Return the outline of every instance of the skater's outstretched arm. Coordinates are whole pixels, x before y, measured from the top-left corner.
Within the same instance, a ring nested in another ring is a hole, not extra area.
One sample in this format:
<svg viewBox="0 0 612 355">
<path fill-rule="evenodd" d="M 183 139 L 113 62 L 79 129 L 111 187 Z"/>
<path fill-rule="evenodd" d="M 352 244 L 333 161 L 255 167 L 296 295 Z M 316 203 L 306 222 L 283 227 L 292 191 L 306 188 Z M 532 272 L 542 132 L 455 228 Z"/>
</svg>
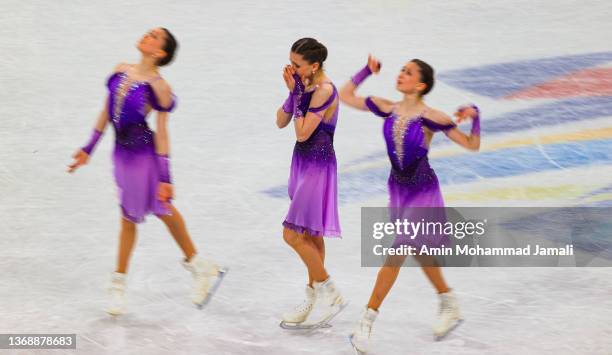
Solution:
<svg viewBox="0 0 612 355">
<path fill-rule="evenodd" d="M 374 107 L 378 109 L 381 112 L 390 112 L 393 104 L 390 100 L 372 96 L 364 97 L 356 95 L 356 90 L 362 82 L 372 74 L 377 74 L 381 68 L 381 63 L 376 58 L 369 54 L 368 59 L 368 63 L 347 82 L 339 91 L 340 100 L 345 104 L 354 108 L 365 111 L 375 111 Z M 368 105 L 372 106 L 374 104 L 371 109 Z"/>
<path fill-rule="evenodd" d="M 86 164 L 95 147 L 101 138 L 104 132 L 109 119 L 108 104 L 110 103 L 107 96 L 103 108 L 99 114 L 97 119 L 89 141 L 86 145 L 80 148 L 73 154 L 72 158 L 74 159 L 72 163 L 68 166 L 68 172 L 72 173 L 79 167 Z"/>
<path fill-rule="evenodd" d="M 477 107 L 472 105 L 461 107 L 453 114 L 457 119 L 457 123 L 470 119 L 472 119 L 472 128 L 470 134 L 468 135 L 459 130 L 451 118 L 446 114 L 438 110 L 431 110 L 426 121 L 424 123 L 426 127 L 430 126 L 435 130 L 442 130 L 447 137 L 459 145 L 469 150 L 478 151 L 480 147 L 480 128 L 479 111 Z"/>
</svg>

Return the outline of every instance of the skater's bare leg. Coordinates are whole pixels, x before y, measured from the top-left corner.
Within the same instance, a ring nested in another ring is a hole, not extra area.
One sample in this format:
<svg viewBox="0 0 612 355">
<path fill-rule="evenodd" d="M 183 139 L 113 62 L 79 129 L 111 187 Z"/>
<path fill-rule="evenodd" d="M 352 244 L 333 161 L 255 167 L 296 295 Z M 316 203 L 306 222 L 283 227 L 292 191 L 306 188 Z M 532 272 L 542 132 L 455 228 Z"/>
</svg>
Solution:
<svg viewBox="0 0 612 355">
<path fill-rule="evenodd" d="M 135 243 L 136 237 L 136 224 L 122 217 L 121 220 L 121 228 L 119 236 L 119 247 L 118 254 L 117 267 L 116 272 L 121 273 L 126 273 L 128 266 L 130 257 Z"/>
<path fill-rule="evenodd" d="M 378 311 L 379 308 L 392 287 L 399 273 L 401 266 L 405 260 L 405 256 L 389 256 L 386 261 L 384 266 L 379 270 L 374 288 L 368 303 L 368 308 Z"/>
<path fill-rule="evenodd" d="M 423 271 L 429 280 L 436 289 L 438 293 L 445 293 L 450 291 L 442 275 L 441 268 L 436 261 L 434 257 L 425 255 L 426 256 L 421 256 L 415 257 L 420 264 Z"/>
<path fill-rule="evenodd" d="M 158 215 L 158 219 L 159 217 L 167 227 L 172 236 L 183 252 L 187 261 L 188 261 L 196 254 L 196 250 L 187 230 L 186 225 L 182 216 L 179 212 L 173 205 L 169 205 L 172 215 Z"/>
<path fill-rule="evenodd" d="M 321 282 L 326 280 L 329 276 L 324 267 L 320 252 L 310 240 L 312 237 L 305 234 L 298 234 L 297 232 L 287 228 L 284 228 L 283 233 L 283 237 L 287 244 L 289 244 L 296 252 L 300 257 L 308 269 L 309 278 L 313 281 Z"/>
<path fill-rule="evenodd" d="M 325 249 L 324 238 L 322 237 L 313 236 L 309 236 L 309 240 L 314 246 L 317 250 L 324 266 L 325 254 Z M 309 282 L 308 284 L 311 288 L 313 283 L 314 279 L 312 274 L 309 270 Z"/>
</svg>

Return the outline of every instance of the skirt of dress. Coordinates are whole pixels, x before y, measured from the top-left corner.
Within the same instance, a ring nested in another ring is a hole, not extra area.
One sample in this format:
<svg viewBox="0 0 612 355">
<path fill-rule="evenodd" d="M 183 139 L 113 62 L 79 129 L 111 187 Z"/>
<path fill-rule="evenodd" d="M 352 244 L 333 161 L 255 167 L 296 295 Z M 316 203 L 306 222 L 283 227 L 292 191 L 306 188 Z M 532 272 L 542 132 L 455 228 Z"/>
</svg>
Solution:
<svg viewBox="0 0 612 355">
<path fill-rule="evenodd" d="M 118 190 L 119 199 L 123 217 L 135 223 L 139 223 L 143 222 L 148 214 L 163 215 L 170 215 L 171 211 L 162 204 L 157 198 L 157 192 L 159 181 L 159 174 L 155 152 L 155 148 L 151 146 L 143 147 L 137 150 L 126 148 L 120 145 L 116 145 L 113 153 L 114 175 Z"/>
<path fill-rule="evenodd" d="M 338 213 L 337 190 L 337 167 L 335 155 L 322 160 L 315 160 L 304 157 L 297 152 L 293 153 L 288 189 L 289 197 L 291 201 L 288 213 L 282 225 L 299 233 L 307 233 L 312 236 L 341 237 L 341 232 Z"/>
<path fill-rule="evenodd" d="M 398 247 L 402 245 L 412 246 L 418 249 L 425 245 L 429 248 L 436 248 L 449 244 L 449 236 L 443 233 L 443 226 L 447 221 L 444 204 L 437 177 L 431 168 L 427 164 L 418 168 L 414 173 L 419 175 L 407 178 L 392 171 L 388 181 L 390 218 L 393 223 L 398 219 L 416 223 L 420 221 L 424 228 L 410 236 L 402 235 L 396 236 L 393 246 Z"/>
</svg>

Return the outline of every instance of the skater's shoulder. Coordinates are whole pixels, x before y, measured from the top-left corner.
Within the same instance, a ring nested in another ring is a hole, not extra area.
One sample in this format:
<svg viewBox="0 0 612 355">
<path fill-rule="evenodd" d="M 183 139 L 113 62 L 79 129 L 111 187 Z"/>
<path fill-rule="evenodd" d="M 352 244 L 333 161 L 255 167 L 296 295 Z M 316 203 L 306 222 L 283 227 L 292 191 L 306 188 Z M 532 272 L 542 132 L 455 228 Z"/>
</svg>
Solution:
<svg viewBox="0 0 612 355">
<path fill-rule="evenodd" d="M 176 98 L 170 85 L 160 76 L 151 80 L 150 80 L 148 86 L 152 94 L 153 106 L 156 110 L 161 111 L 167 112 L 172 111 L 175 106 L 176 102 Z"/>
<path fill-rule="evenodd" d="M 439 124 L 453 124 L 452 118 L 449 115 L 442 111 L 438 109 L 430 107 L 426 107 L 423 114 L 423 118 L 424 118 Z"/>
<path fill-rule="evenodd" d="M 125 73 L 132 65 L 128 63 L 122 62 L 116 65 L 113 71 L 113 74 L 120 73 Z"/>
<path fill-rule="evenodd" d="M 334 88 L 332 83 L 330 82 L 323 82 L 319 84 L 318 84 L 313 91 L 313 102 L 317 101 L 321 101 L 321 104 L 327 100 L 332 96 L 334 92 Z"/>
<path fill-rule="evenodd" d="M 158 98 L 165 102 L 171 101 L 173 93 L 171 87 L 165 79 L 160 76 L 153 79 L 149 82 L 150 87 Z"/>
<path fill-rule="evenodd" d="M 379 116 L 386 117 L 390 115 L 396 105 L 393 101 L 381 97 L 375 96 L 368 96 L 365 100 L 366 107 L 372 112 Z"/>
<path fill-rule="evenodd" d="M 427 107 L 422 116 L 423 121 L 423 125 L 433 132 L 441 131 L 446 132 L 456 127 L 456 125 L 450 116 L 442 111 L 433 108 Z"/>
</svg>

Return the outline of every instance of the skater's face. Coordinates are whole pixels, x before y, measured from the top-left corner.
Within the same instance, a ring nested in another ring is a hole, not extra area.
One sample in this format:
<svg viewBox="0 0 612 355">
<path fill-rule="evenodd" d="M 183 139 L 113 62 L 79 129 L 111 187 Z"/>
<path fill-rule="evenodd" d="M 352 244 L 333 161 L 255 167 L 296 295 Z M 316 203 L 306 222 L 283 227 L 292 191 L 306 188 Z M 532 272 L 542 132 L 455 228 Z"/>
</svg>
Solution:
<svg viewBox="0 0 612 355">
<path fill-rule="evenodd" d="M 314 72 L 318 71 L 319 67 L 319 63 L 316 62 L 312 64 L 305 60 L 304 60 L 302 55 L 294 52 L 290 52 L 290 61 L 293 68 L 303 81 L 307 78 L 311 78 L 313 76 Z"/>
<path fill-rule="evenodd" d="M 166 40 L 167 34 L 163 29 L 159 28 L 155 28 L 147 32 L 140 40 L 137 44 L 137 47 L 142 54 L 146 56 L 151 56 L 160 59 L 166 56 L 166 53 L 163 49 Z"/>
<path fill-rule="evenodd" d="M 421 77 L 420 70 L 417 64 L 413 62 L 409 62 L 403 66 L 397 78 L 396 86 L 397 90 L 405 94 L 410 94 L 419 93 L 426 89 L 427 85 L 421 82 Z"/>
</svg>

